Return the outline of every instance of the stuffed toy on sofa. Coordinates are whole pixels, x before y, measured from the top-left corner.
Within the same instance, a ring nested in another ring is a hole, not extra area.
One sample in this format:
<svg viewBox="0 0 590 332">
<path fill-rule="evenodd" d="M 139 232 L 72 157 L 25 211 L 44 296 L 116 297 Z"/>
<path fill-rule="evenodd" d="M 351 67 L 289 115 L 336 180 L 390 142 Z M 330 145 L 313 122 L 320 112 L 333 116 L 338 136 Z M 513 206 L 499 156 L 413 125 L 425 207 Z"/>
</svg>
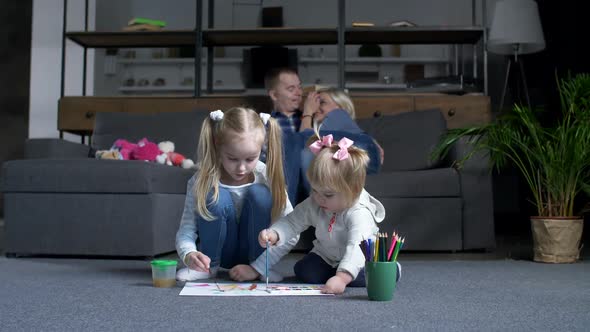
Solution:
<svg viewBox="0 0 590 332">
<path fill-rule="evenodd" d="M 140 160 L 154 162 L 156 161 L 156 157 L 161 153 L 157 145 L 146 138 L 143 138 L 136 144 L 123 139 L 117 139 L 109 150 L 100 150 L 95 153 L 95 157 L 98 159 L 109 159 L 132 160 Z"/>
<path fill-rule="evenodd" d="M 174 143 L 170 141 L 163 141 L 158 144 L 159 150 L 162 152 L 156 158 L 156 162 L 172 166 L 179 166 L 185 169 L 188 169 L 194 166 L 194 162 L 183 155 L 174 151 L 175 147 Z"/>
<path fill-rule="evenodd" d="M 155 143 L 151 142 L 145 138 L 143 138 L 138 142 L 136 147 L 131 151 L 130 156 L 131 160 L 140 160 L 152 162 L 156 162 L 156 157 L 161 153 L 158 146 Z"/>
</svg>

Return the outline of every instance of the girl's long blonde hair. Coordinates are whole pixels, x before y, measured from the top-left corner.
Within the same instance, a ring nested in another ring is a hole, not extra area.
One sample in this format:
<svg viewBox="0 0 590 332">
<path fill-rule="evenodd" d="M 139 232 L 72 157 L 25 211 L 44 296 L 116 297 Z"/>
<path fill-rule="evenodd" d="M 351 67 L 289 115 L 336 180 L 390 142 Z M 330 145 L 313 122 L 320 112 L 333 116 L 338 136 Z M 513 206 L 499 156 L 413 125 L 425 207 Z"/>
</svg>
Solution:
<svg viewBox="0 0 590 332">
<path fill-rule="evenodd" d="M 328 189 L 332 191 L 341 193 L 344 195 L 347 207 L 352 207 L 354 203 L 360 195 L 365 185 L 366 175 L 366 171 L 369 161 L 369 157 L 366 151 L 353 145 L 348 148 L 349 157 L 343 160 L 338 160 L 333 158 L 334 154 L 340 149 L 335 140 L 332 145 L 321 149 L 312 161 L 306 173 L 309 183 L 315 188 Z M 316 132 L 317 137 L 312 137 L 308 142 L 308 146 L 319 137 Z"/>
<path fill-rule="evenodd" d="M 219 196 L 219 185 L 222 167 L 219 150 L 222 145 L 227 142 L 230 134 L 241 134 L 256 131 L 261 148 L 267 135 L 267 130 L 259 114 L 250 108 L 234 107 L 225 112 L 222 120 L 214 120 L 208 117 L 203 121 L 198 146 L 198 174 L 193 191 L 196 202 L 196 212 L 209 222 L 215 219 L 207 207 L 210 204 L 217 204 Z M 282 134 L 280 126 L 275 119 L 271 118 L 268 121 L 268 146 L 266 164 L 267 177 L 270 183 L 270 189 L 273 201 L 271 215 L 271 220 L 275 221 L 279 218 L 286 205 L 287 195 L 283 169 Z"/>
</svg>

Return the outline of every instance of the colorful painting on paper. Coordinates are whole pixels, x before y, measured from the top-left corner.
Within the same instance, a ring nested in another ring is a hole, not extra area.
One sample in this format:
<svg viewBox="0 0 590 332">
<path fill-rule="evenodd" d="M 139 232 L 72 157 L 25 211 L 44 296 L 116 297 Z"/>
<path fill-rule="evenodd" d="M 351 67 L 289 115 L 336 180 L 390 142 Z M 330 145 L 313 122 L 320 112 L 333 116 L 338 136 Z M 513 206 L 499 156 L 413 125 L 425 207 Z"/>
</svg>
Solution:
<svg viewBox="0 0 590 332">
<path fill-rule="evenodd" d="M 299 296 L 322 295 L 331 295 L 329 294 L 322 294 L 320 290 L 323 284 L 284 284 L 270 283 L 267 290 L 265 283 L 209 283 L 187 282 L 179 295 L 184 296 Z"/>
</svg>

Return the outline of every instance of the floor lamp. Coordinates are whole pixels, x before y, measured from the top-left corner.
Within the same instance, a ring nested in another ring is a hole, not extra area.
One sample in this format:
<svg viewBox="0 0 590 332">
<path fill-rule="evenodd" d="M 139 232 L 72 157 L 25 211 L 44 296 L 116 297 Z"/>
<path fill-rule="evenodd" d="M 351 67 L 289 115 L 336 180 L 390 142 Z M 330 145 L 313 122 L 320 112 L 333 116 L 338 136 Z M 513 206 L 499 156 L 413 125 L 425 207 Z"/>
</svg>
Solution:
<svg viewBox="0 0 590 332">
<path fill-rule="evenodd" d="M 519 65 L 528 107 L 531 108 L 523 62 L 518 55 L 534 53 L 541 51 L 545 48 L 545 41 L 542 30 L 537 4 L 534 0 L 502 0 L 497 2 L 495 8 L 487 44 L 487 50 L 492 53 L 507 55 L 511 55 L 508 62 L 501 98 L 499 110 L 502 110 L 505 96 L 512 62 Z"/>
</svg>

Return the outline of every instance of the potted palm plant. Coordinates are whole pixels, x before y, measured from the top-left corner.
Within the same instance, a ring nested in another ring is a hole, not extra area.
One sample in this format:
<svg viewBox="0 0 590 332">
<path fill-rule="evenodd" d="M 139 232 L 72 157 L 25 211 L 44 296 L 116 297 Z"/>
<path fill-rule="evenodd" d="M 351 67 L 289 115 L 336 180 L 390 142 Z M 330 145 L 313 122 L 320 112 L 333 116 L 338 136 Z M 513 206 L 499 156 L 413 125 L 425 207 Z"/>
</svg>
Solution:
<svg viewBox="0 0 590 332">
<path fill-rule="evenodd" d="M 590 193 L 590 74 L 580 74 L 556 80 L 561 103 L 560 118 L 551 126 L 542 125 L 535 110 L 516 105 L 509 111 L 497 117 L 495 121 L 481 126 L 449 130 L 434 151 L 434 157 L 443 157 L 458 139 L 467 140 L 473 148 L 457 166 L 476 153 L 484 151 L 488 153 L 491 166 L 499 169 L 510 163 L 520 172 L 531 192 L 532 202 L 536 209 L 537 216 L 531 216 L 531 226 L 533 237 L 534 260 L 539 262 L 558 263 L 574 262 L 579 258 L 583 221 L 581 214 L 576 212 L 574 204 L 581 192 Z"/>
</svg>

